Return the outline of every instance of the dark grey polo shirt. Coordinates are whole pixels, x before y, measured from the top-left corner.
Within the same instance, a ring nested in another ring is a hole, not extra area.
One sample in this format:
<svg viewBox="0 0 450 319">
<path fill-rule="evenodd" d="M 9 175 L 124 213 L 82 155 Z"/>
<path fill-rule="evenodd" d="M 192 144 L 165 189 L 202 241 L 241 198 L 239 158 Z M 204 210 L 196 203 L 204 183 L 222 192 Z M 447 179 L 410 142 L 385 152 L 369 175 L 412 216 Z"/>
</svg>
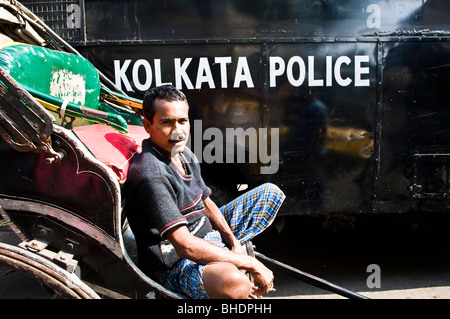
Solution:
<svg viewBox="0 0 450 319">
<path fill-rule="evenodd" d="M 163 156 L 156 146 L 148 138 L 142 142 L 142 152 L 133 157 L 129 168 L 127 180 L 125 184 L 126 212 L 130 226 L 135 236 L 138 249 L 140 267 L 145 270 L 155 270 L 169 268 L 179 259 L 173 247 L 165 237 L 167 231 L 180 225 L 186 225 L 191 233 L 201 238 L 212 229 L 209 219 L 205 215 L 205 208 L 203 202 L 211 193 L 210 188 L 206 186 L 201 176 L 199 163 L 194 154 L 187 147 L 180 156 L 186 163 L 187 173 L 179 171 L 170 158 Z"/>
</svg>

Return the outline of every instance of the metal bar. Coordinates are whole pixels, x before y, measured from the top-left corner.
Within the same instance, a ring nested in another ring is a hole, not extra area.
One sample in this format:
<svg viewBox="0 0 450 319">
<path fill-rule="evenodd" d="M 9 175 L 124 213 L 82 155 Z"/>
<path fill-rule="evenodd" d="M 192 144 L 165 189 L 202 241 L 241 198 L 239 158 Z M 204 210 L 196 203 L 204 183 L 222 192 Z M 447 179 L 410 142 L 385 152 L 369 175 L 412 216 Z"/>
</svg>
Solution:
<svg viewBox="0 0 450 319">
<path fill-rule="evenodd" d="M 370 299 L 364 296 L 348 290 L 315 276 L 299 270 L 293 267 L 273 259 L 266 256 L 258 252 L 255 252 L 255 256 L 260 259 L 270 263 L 273 265 L 305 282 L 325 290 L 330 291 L 351 299 Z"/>
</svg>

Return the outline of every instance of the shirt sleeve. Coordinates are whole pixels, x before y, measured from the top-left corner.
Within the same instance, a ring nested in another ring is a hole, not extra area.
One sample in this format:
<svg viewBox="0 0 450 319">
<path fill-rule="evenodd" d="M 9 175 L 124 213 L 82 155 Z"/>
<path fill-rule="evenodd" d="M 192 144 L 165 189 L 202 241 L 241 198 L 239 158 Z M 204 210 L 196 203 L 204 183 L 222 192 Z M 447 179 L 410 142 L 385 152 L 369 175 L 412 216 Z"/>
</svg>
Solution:
<svg viewBox="0 0 450 319">
<path fill-rule="evenodd" d="M 176 198 L 176 194 L 167 177 L 163 176 L 152 176 L 151 179 L 146 179 L 139 184 L 138 190 L 145 213 L 151 222 L 158 231 L 160 236 L 164 238 L 165 233 L 170 229 L 176 226 L 183 225 L 187 225 L 188 223 L 186 219 L 180 212 L 177 206 Z"/>
<path fill-rule="evenodd" d="M 202 198 L 203 202 L 207 197 L 209 197 L 212 191 L 211 190 L 205 183 L 202 177 L 201 172 L 201 167 L 199 162 L 196 156 L 193 152 L 189 150 L 189 152 L 187 155 L 188 157 L 191 161 L 190 166 L 193 171 L 193 175 L 202 191 Z"/>
<path fill-rule="evenodd" d="M 203 201 L 210 196 L 212 192 L 210 188 L 205 184 L 204 183 L 204 188 L 202 196 L 202 199 Z"/>
<path fill-rule="evenodd" d="M 211 190 L 206 184 L 203 179 L 201 173 L 200 163 L 196 163 L 196 169 L 198 172 L 196 176 L 198 184 L 202 191 L 202 198 L 203 202 L 207 197 L 209 197 L 212 191 Z"/>
</svg>

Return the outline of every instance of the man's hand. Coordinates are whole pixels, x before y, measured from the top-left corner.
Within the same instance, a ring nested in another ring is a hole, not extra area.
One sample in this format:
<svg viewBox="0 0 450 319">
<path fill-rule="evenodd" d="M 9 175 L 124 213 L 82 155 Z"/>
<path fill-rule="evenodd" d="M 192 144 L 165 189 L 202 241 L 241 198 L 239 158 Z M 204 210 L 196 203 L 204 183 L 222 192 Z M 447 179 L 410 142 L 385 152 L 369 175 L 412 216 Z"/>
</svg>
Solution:
<svg viewBox="0 0 450 319">
<path fill-rule="evenodd" d="M 214 228 L 220 232 L 223 240 L 231 251 L 240 254 L 244 259 L 249 258 L 250 262 L 241 262 L 241 265 L 245 264 L 245 267 L 238 267 L 239 263 L 235 263 L 241 272 L 246 273 L 248 272 L 253 278 L 255 282 L 250 298 L 255 298 L 267 294 L 273 284 L 274 277 L 272 272 L 255 258 L 246 255 L 240 243 L 235 237 L 225 219 L 216 204 L 208 197 L 204 202 L 205 206 L 206 214 L 210 220 Z"/>
<path fill-rule="evenodd" d="M 232 247 L 229 247 L 231 251 L 241 254 L 245 254 L 244 248 L 243 250 L 241 243 L 238 240 L 234 238 L 233 242 L 230 246 Z"/>
<path fill-rule="evenodd" d="M 273 272 L 256 259 L 256 258 L 252 257 L 255 263 L 254 270 L 249 270 L 250 275 L 253 277 L 254 281 L 253 294 L 249 297 L 253 298 L 261 296 L 267 294 L 273 286 L 273 281 L 274 279 Z"/>
</svg>

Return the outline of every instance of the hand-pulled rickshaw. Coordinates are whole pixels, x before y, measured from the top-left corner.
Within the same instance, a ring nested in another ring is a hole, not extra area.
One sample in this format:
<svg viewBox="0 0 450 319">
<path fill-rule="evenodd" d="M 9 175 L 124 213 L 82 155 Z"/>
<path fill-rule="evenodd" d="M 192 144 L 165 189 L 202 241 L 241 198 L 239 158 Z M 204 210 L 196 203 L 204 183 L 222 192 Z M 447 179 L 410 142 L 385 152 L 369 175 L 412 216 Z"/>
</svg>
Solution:
<svg viewBox="0 0 450 319">
<path fill-rule="evenodd" d="M 129 160 L 140 148 L 141 140 L 147 137 L 139 113 L 142 102 L 111 89 L 111 83 L 87 60 L 75 52 L 70 46 L 57 36 L 40 20 L 19 3 L 9 1 L 0 3 L 2 19 L 1 35 L 14 42 L 4 41 L 0 49 L 0 164 L 2 171 L 0 181 L 0 213 L 5 222 L 23 241 L 17 246 L 0 243 L 0 262 L 32 276 L 63 298 L 99 298 L 103 296 L 115 298 L 186 298 L 159 285 L 139 269 L 133 235 L 127 223 L 122 192 Z M 246 246 L 249 253 L 312 284 L 350 298 L 365 298 L 359 295 L 269 258 L 253 250 L 251 244 Z M 31 38 L 35 41 L 23 41 Z"/>
</svg>

